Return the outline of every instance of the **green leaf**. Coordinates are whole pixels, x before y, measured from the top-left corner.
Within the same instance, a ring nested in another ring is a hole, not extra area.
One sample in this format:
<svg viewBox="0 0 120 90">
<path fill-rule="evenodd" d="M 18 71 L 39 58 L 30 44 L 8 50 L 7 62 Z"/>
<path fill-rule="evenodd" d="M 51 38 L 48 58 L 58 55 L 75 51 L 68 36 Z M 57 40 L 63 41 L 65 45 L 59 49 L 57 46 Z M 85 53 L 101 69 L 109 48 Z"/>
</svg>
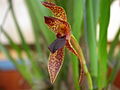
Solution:
<svg viewBox="0 0 120 90">
<path fill-rule="evenodd" d="M 72 23 L 73 21 L 72 25 L 72 29 L 73 35 L 77 38 L 75 39 L 79 40 L 82 33 L 81 27 L 82 27 L 83 13 L 83 0 L 74 0 L 73 7 L 73 16 Z"/>
<path fill-rule="evenodd" d="M 102 89 L 106 87 L 107 77 L 107 58 L 108 60 L 107 55 L 107 33 L 108 27 L 110 16 L 110 0 L 100 0 L 100 29 L 99 36 L 98 51 L 98 61 L 99 59 L 98 64 L 98 85 L 99 89 Z"/>
<path fill-rule="evenodd" d="M 96 29 L 96 24 L 94 16 L 93 3 L 93 1 L 91 0 L 87 0 L 85 4 L 84 17 L 85 15 L 84 19 L 85 29 L 85 37 L 87 38 L 87 42 L 89 51 L 90 61 L 90 69 L 91 75 L 94 81 L 92 82 L 95 83 L 96 83 L 96 79 L 98 75 L 98 66 L 97 55 L 96 48 L 97 50 L 96 41 L 96 37 L 95 33 Z"/>
<path fill-rule="evenodd" d="M 37 78 L 43 77 L 42 76 L 42 72 L 41 74 L 40 70 L 36 69 L 39 68 L 37 62 L 36 63 L 32 55 L 32 52 L 27 44 L 27 42 L 25 40 L 23 35 L 21 31 L 22 31 L 19 25 L 16 17 L 15 14 L 13 7 L 12 0 L 8 0 L 12 14 L 13 19 L 15 23 L 18 33 L 19 36 L 21 41 L 22 47 L 23 47 L 25 52 L 26 52 L 27 56 L 29 59 L 31 63 L 33 72 L 34 72 L 34 76 Z"/>
</svg>

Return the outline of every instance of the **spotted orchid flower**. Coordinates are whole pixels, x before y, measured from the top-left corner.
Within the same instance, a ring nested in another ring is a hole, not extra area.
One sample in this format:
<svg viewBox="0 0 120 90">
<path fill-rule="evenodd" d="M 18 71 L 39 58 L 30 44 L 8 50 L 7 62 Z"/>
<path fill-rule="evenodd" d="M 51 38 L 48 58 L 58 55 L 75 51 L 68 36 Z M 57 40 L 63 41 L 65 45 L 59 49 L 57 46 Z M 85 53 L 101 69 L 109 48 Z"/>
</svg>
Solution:
<svg viewBox="0 0 120 90">
<path fill-rule="evenodd" d="M 50 77 L 51 83 L 55 83 L 53 82 L 55 81 L 58 74 L 62 66 L 64 59 L 64 49 L 65 47 L 77 56 L 78 56 L 77 52 L 76 51 L 73 47 L 71 43 L 70 44 L 71 34 L 72 36 L 71 32 L 71 28 L 68 22 L 67 21 L 66 13 L 65 12 L 63 8 L 59 6 L 56 5 L 56 4 L 49 2 L 42 2 L 43 5 L 51 10 L 54 15 L 54 17 L 45 16 L 45 18 L 44 16 L 45 22 L 48 26 L 56 35 L 57 39 L 48 47 L 50 51 L 49 61 L 48 65 L 48 69 Z"/>
</svg>

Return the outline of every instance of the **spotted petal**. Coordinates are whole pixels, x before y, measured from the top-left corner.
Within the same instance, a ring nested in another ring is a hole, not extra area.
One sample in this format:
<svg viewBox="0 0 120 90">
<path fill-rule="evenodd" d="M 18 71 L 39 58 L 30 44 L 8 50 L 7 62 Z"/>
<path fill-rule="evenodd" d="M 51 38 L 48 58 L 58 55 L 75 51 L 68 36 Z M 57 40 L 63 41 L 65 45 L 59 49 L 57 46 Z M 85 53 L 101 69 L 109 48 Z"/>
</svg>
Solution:
<svg viewBox="0 0 120 90">
<path fill-rule="evenodd" d="M 55 83 L 54 82 L 61 68 L 63 63 L 64 53 L 63 52 L 64 48 L 60 48 L 62 49 L 58 49 L 55 53 L 51 53 L 49 58 L 48 69 L 50 77 L 51 83 Z"/>
<path fill-rule="evenodd" d="M 42 2 L 43 5 L 51 10 L 56 18 L 61 19 L 59 20 L 67 21 L 66 13 L 65 12 L 63 8 L 59 6 L 56 5 L 56 4 L 49 2 Z"/>
<path fill-rule="evenodd" d="M 69 24 L 66 22 L 62 20 L 52 17 L 45 16 L 44 19 L 45 19 L 45 23 L 48 25 L 51 30 L 57 34 L 60 34 L 62 36 L 60 37 L 67 35 L 69 32 L 70 34 L 70 31 Z"/>
</svg>

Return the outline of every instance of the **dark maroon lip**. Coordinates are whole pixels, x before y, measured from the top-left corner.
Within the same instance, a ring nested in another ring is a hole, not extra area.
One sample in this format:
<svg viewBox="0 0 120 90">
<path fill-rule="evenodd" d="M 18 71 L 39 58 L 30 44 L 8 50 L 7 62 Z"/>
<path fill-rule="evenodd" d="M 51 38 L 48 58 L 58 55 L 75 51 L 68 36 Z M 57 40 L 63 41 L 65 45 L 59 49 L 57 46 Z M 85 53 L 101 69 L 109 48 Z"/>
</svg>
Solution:
<svg viewBox="0 0 120 90">
<path fill-rule="evenodd" d="M 66 43 L 66 38 L 64 37 L 60 37 L 62 38 L 58 38 L 54 41 L 53 42 L 48 48 L 49 49 L 51 53 L 55 53 L 58 49 L 60 49 L 64 47 Z"/>
</svg>

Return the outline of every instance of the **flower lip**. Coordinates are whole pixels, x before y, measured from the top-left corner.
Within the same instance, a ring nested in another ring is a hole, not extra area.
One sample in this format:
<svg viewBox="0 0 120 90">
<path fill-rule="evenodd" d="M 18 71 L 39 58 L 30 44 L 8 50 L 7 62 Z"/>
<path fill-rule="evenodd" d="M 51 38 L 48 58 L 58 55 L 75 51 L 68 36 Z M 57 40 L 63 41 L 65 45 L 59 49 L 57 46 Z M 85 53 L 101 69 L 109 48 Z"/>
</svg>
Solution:
<svg viewBox="0 0 120 90">
<path fill-rule="evenodd" d="M 47 48 L 52 52 L 50 53 L 55 53 L 58 49 L 63 48 L 65 46 L 66 42 L 65 35 L 64 37 L 58 38 Z"/>
</svg>

